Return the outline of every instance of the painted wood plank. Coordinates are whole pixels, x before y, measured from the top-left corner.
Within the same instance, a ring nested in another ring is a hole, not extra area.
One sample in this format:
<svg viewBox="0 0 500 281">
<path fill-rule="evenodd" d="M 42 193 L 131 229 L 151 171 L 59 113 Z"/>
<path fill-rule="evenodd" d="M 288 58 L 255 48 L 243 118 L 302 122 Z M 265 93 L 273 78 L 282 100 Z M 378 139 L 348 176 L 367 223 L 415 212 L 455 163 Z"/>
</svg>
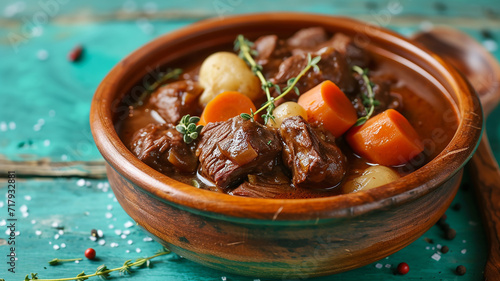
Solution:
<svg viewBox="0 0 500 281">
<path fill-rule="evenodd" d="M 8 266 L 5 262 L 6 256 L 11 251 L 5 241 L 9 236 L 6 219 L 8 215 L 4 199 L 0 204 L 0 277 L 9 280 L 22 280 L 27 273 L 36 272 L 39 278 L 58 278 L 74 276 L 82 271 L 95 272 L 96 267 L 105 263 L 109 268 L 121 266 L 125 260 L 153 255 L 161 246 L 155 242 L 148 241 L 147 235 L 133 223 L 116 201 L 107 181 L 78 178 L 46 179 L 18 180 L 16 206 L 16 245 L 17 262 L 15 275 L 7 271 Z M 415 242 L 389 257 L 359 269 L 336 275 L 335 280 L 470 280 L 479 280 L 485 261 L 486 254 L 484 234 L 472 190 L 461 188 L 452 205 L 461 204 L 460 210 L 451 209 L 447 211 L 447 221 L 457 232 L 456 238 L 450 241 L 443 238 L 443 233 L 436 225 Z M 210 269 L 186 260 L 172 257 L 159 257 L 152 268 L 138 270 L 126 280 L 199 280 L 236 280 L 251 281 L 257 278 L 242 277 Z M 83 257 L 84 250 L 90 247 L 94 248 L 99 259 L 95 261 L 82 260 L 79 264 L 71 263 L 50 267 L 47 262 L 55 258 L 72 258 Z M 394 269 L 401 262 L 407 262 L 410 266 L 410 272 L 406 276 L 393 275 Z M 105 236 L 94 242 L 89 238 L 91 229 L 101 229 Z M 459 264 L 467 266 L 467 275 L 458 277 L 453 271 Z M 438 248 L 445 245 L 449 246 L 450 252 L 438 255 Z M 0 190 L 3 199 L 7 189 L 3 180 Z M 332 276 L 312 279 L 319 281 L 331 280 Z"/>
</svg>

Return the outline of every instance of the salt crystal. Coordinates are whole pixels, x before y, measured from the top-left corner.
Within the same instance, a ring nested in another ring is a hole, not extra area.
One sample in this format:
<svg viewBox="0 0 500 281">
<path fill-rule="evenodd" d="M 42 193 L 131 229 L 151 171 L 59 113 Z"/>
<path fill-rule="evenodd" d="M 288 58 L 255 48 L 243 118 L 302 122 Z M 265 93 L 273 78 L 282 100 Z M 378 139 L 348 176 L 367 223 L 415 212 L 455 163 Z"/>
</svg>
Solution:
<svg viewBox="0 0 500 281">
<path fill-rule="evenodd" d="M 432 29 L 433 27 L 433 23 L 429 21 L 425 21 L 421 22 L 420 26 L 421 30 L 426 31 L 428 31 Z"/>
<path fill-rule="evenodd" d="M 76 260 L 75 263 L 77 264 L 81 261 L 78 260 Z"/>
<path fill-rule="evenodd" d="M 54 228 L 57 228 L 59 226 L 58 222 L 54 222 L 50 225 Z"/>
<path fill-rule="evenodd" d="M 96 241 L 97 239 L 97 238 L 93 236 L 89 236 L 89 239 L 92 241 Z"/>
<path fill-rule="evenodd" d="M 114 225 L 113 224 L 109 224 L 108 227 L 109 229 L 113 229 L 114 227 Z"/>
<path fill-rule="evenodd" d="M 37 58 L 42 61 L 48 60 L 47 59 L 49 55 L 48 51 L 44 49 L 42 49 L 37 52 Z"/>
<path fill-rule="evenodd" d="M 97 188 L 100 189 L 102 189 L 104 185 L 102 184 L 104 183 L 100 182 L 97 184 Z"/>
<path fill-rule="evenodd" d="M 17 1 L 4 7 L 4 16 L 8 18 L 12 17 L 21 12 L 26 8 L 26 3 L 22 1 Z"/>
<path fill-rule="evenodd" d="M 380 269 L 384 266 L 380 263 L 378 263 L 374 266 L 378 269 Z"/>
<path fill-rule="evenodd" d="M 392 265 L 391 264 L 387 264 L 386 263 L 385 268 L 391 268 Z"/>
<path fill-rule="evenodd" d="M 107 210 L 112 210 L 113 208 L 113 206 L 111 205 L 107 205 Z"/>
<path fill-rule="evenodd" d="M 122 239 L 126 239 L 127 237 L 127 235 L 123 234 L 120 236 Z"/>
<path fill-rule="evenodd" d="M 50 110 L 48 114 L 50 118 L 51 117 L 54 117 L 56 114 L 55 110 Z"/>
<path fill-rule="evenodd" d="M 66 244 L 64 243 L 63 243 L 59 246 L 62 248 L 66 248 Z"/>
<path fill-rule="evenodd" d="M 86 187 L 89 187 L 93 184 L 89 181 L 86 181 L 85 184 Z"/>
<path fill-rule="evenodd" d="M 113 198 L 114 195 L 111 193 L 110 192 L 107 196 L 109 197 L 107 198 Z M 109 190 L 107 188 L 103 188 L 103 191 L 106 192 Z"/>
<path fill-rule="evenodd" d="M 433 247 L 430 249 L 434 250 L 437 248 Z"/>
<path fill-rule="evenodd" d="M 18 236 L 20 235 L 20 231 L 15 231 L 15 235 Z"/>
<path fill-rule="evenodd" d="M 55 234 L 54 238 L 55 240 L 59 239 L 60 235 L 59 237 L 59 234 Z"/>
<path fill-rule="evenodd" d="M 433 259 L 437 261 L 439 261 L 441 259 L 441 255 L 437 254 L 439 253 L 435 253 L 430 257 Z"/>
<path fill-rule="evenodd" d="M 1 220 L 0 221 L 0 226 L 5 226 L 6 225 L 6 221 L 7 220 L 3 219 Z"/>
<path fill-rule="evenodd" d="M 109 219 L 113 217 L 113 215 L 109 212 L 108 211 L 105 215 L 106 218 Z"/>
<path fill-rule="evenodd" d="M 222 276 L 221 279 L 222 281 L 226 281 L 227 280 L 226 276 Z"/>
<path fill-rule="evenodd" d="M 105 245 L 106 241 L 105 243 L 105 240 L 102 240 L 102 239 L 98 241 L 98 244 L 102 246 Z"/>
<path fill-rule="evenodd" d="M 119 245 L 119 244 L 114 242 L 113 241 L 110 245 L 112 248 L 120 246 Z"/>
<path fill-rule="evenodd" d="M 58 233 L 59 235 L 63 235 L 64 233 L 64 231 L 63 230 L 59 230 Z"/>
<path fill-rule="evenodd" d="M 16 128 L 16 123 L 11 121 L 10 123 L 9 121 L 9 129 L 11 130 L 15 130 Z"/>
<path fill-rule="evenodd" d="M 49 245 L 52 245 L 52 243 L 53 242 L 49 241 Z"/>
<path fill-rule="evenodd" d="M 43 35 L 44 29 L 42 25 L 38 25 L 34 26 L 31 30 L 31 36 L 35 37 L 39 37 Z"/>
<path fill-rule="evenodd" d="M 84 215 L 88 216 L 89 214 L 90 216 L 90 212 L 86 211 L 85 210 Z"/>
<path fill-rule="evenodd" d="M 133 242 L 132 240 L 128 240 L 127 243 L 128 244 L 130 245 L 134 243 Z"/>
<path fill-rule="evenodd" d="M 0 201 L 0 207 L 1 209 L 4 205 L 4 202 L 2 201 Z"/>
<path fill-rule="evenodd" d="M 260 279 L 255 279 L 252 281 L 260 281 Z"/>
<path fill-rule="evenodd" d="M 426 246 L 426 250 L 429 250 L 431 248 L 428 246 Z"/>
<path fill-rule="evenodd" d="M 53 249 L 55 250 L 59 250 L 60 246 L 59 248 L 59 245 L 53 245 Z"/>
<path fill-rule="evenodd" d="M 48 147 L 50 144 L 50 140 L 46 139 L 46 141 L 45 139 L 43 143 L 44 145 L 44 146 Z"/>
<path fill-rule="evenodd" d="M 19 209 L 21 212 L 27 212 L 28 208 L 26 205 L 21 205 Z"/>
<path fill-rule="evenodd" d="M 462 240 L 462 243 L 466 243 L 467 241 L 466 240 Z"/>
<path fill-rule="evenodd" d="M 123 234 L 128 235 L 130 234 L 130 230 L 125 230 L 124 229 Z"/>
<path fill-rule="evenodd" d="M 150 242 L 154 240 L 150 237 L 146 237 L 144 238 L 143 239 L 144 242 Z"/>
<path fill-rule="evenodd" d="M 138 253 L 142 252 L 141 251 L 141 249 L 140 248 L 136 248 L 135 252 L 136 251 Z"/>
<path fill-rule="evenodd" d="M 85 179 L 80 179 L 75 183 L 79 186 L 84 186 L 85 184 Z"/>
<path fill-rule="evenodd" d="M 36 131 L 40 131 L 41 127 L 41 126 L 37 124 L 33 126 L 33 130 Z"/>
<path fill-rule="evenodd" d="M 31 224 L 35 224 L 36 222 L 36 220 L 31 220 Z"/>
<path fill-rule="evenodd" d="M 114 231 L 116 235 L 121 235 L 122 234 L 121 230 L 117 229 Z"/>
<path fill-rule="evenodd" d="M 116 196 L 114 199 L 113 197 L 113 202 L 117 202 Z"/>
<path fill-rule="evenodd" d="M 38 237 L 39 236 L 42 234 L 42 231 L 38 230 L 36 230 L 35 233 Z"/>
<path fill-rule="evenodd" d="M 130 253 L 130 250 L 126 250 L 126 253 Z"/>
<path fill-rule="evenodd" d="M 62 156 L 61 154 L 61 160 L 66 161 L 68 159 L 67 155 L 63 154 Z"/>
<path fill-rule="evenodd" d="M 41 117 L 38 121 L 39 126 L 40 125 L 44 125 L 45 124 L 45 120 L 42 118 Z"/>
<path fill-rule="evenodd" d="M 31 201 L 32 197 L 29 195 L 25 195 L 24 198 L 26 201 Z"/>
<path fill-rule="evenodd" d="M 436 248 L 440 250 L 442 247 L 442 245 L 441 244 L 437 244 L 436 247 Z"/>
<path fill-rule="evenodd" d="M 493 40 L 489 39 L 483 41 L 483 45 L 487 50 L 491 52 L 495 52 L 498 48 L 498 47 L 497 43 Z"/>
<path fill-rule="evenodd" d="M 22 217 L 25 218 L 29 216 L 29 213 L 25 212 L 26 213 L 22 213 Z"/>
<path fill-rule="evenodd" d="M 135 224 L 133 222 L 129 221 L 128 221 L 123 225 L 127 228 L 129 228 L 133 226 Z"/>
<path fill-rule="evenodd" d="M 466 254 L 467 250 L 468 249 L 462 249 L 461 252 L 462 254 Z"/>
<path fill-rule="evenodd" d="M 0 131 L 7 131 L 7 123 L 3 122 L 0 122 Z"/>
</svg>

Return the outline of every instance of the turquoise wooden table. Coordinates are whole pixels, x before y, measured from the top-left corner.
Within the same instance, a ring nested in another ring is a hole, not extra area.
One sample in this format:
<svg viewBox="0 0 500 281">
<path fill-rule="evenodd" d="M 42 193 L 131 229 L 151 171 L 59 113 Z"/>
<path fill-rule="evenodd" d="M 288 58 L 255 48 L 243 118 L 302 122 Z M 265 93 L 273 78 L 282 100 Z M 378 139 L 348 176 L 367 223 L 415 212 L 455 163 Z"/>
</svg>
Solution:
<svg viewBox="0 0 500 281">
<path fill-rule="evenodd" d="M 0 7 L 0 193 L 5 194 L 0 203 L 0 280 L 24 280 L 27 274 L 36 273 L 40 279 L 73 277 L 82 272 L 93 273 L 103 263 L 109 268 L 121 267 L 126 260 L 151 256 L 162 247 L 149 237 L 129 218 L 116 201 L 105 177 L 102 159 L 93 142 L 88 123 L 90 102 L 96 87 L 113 65 L 136 48 L 158 36 L 204 18 L 252 12 L 279 10 L 299 11 L 349 16 L 393 29 L 405 35 L 440 24 L 449 25 L 467 32 L 487 47 L 496 57 L 500 59 L 500 4 L 499 0 L 421 1 L 307 1 L 222 0 L 200 1 L 88 1 L 48 0 L 44 1 L 1 1 Z M 464 183 L 447 214 L 447 221 L 457 232 L 456 239 L 448 240 L 436 225 L 415 242 L 391 256 L 361 268 L 333 276 L 318 278 L 313 280 L 480 280 L 486 257 L 485 238 L 472 189 Z M 204 267 L 172 254 L 152 259 L 152 268 L 140 268 L 125 277 L 114 271 L 111 277 L 136 280 L 255 280 L 259 279 L 232 275 Z M 500 110 L 495 110 L 486 125 L 496 157 L 500 160 Z M 66 55 L 78 45 L 83 46 L 82 58 L 77 62 L 69 62 Z M 83 258 L 81 261 L 52 266 L 47 262 L 55 258 Z M 395 269 L 400 262 L 408 263 L 411 271 L 406 275 L 394 275 Z M 6 172 L 15 170 L 15 198 L 8 202 L 8 181 L 14 180 L 14 174 Z M 96 250 L 98 259 L 91 261 L 84 258 L 84 250 L 91 247 Z M 459 264 L 467 267 L 467 273 L 459 277 L 454 271 Z M 97 230 L 102 237 L 91 237 L 91 229 Z M 444 245 L 450 249 L 446 254 L 439 252 Z"/>
</svg>

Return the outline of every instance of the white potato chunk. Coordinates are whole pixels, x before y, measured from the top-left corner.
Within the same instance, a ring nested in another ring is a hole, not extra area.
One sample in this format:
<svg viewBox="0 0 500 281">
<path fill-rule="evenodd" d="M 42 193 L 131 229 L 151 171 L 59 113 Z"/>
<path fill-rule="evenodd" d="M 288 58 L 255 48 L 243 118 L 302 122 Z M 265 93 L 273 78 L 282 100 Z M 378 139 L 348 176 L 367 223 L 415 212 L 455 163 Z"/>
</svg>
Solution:
<svg viewBox="0 0 500 281">
<path fill-rule="evenodd" d="M 279 128 L 281 125 L 284 119 L 295 116 L 302 116 L 307 122 L 307 112 L 302 106 L 295 102 L 285 102 L 274 109 L 273 114 L 275 116 L 275 120 L 269 120 L 267 124 L 268 128 L 269 127 Z"/>
<path fill-rule="evenodd" d="M 252 72 L 244 61 L 234 53 L 226 52 L 217 52 L 205 59 L 201 66 L 199 74 L 199 82 L 205 90 L 200 97 L 200 103 L 204 106 L 216 96 L 221 93 L 227 91 L 237 91 L 249 97 L 250 99 L 255 100 L 258 96 L 260 92 L 260 84 L 259 80 Z"/>
<path fill-rule="evenodd" d="M 382 165 L 375 166 L 371 166 L 362 172 L 361 176 L 355 178 L 345 183 L 343 187 L 343 193 L 349 193 L 356 192 L 364 190 L 368 190 L 382 185 L 387 184 L 400 178 L 399 174 L 390 168 Z"/>
</svg>

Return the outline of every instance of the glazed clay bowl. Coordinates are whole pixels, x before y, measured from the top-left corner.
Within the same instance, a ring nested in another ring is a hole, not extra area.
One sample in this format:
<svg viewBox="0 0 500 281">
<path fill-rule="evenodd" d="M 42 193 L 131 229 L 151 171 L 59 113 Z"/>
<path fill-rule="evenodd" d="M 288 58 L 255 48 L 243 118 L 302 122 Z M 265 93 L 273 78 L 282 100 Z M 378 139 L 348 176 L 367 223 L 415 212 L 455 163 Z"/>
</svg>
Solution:
<svg viewBox="0 0 500 281">
<path fill-rule="evenodd" d="M 241 16 L 203 21 L 163 36 L 145 45 L 121 61 L 103 80 L 96 92 L 92 104 L 90 120 L 96 144 L 106 161 L 109 181 L 118 201 L 128 214 L 160 243 L 185 258 L 219 270 L 256 277 L 291 278 L 302 278 L 332 274 L 360 267 L 385 257 L 401 249 L 418 238 L 442 216 L 457 192 L 464 165 L 471 157 L 480 139 L 482 124 L 482 113 L 478 98 L 467 82 L 453 68 L 431 53 L 418 47 L 408 40 L 390 31 L 350 19 L 320 15 L 288 13 L 274 13 Z M 368 191 L 331 197 L 311 199 L 261 199 L 232 196 L 200 189 L 178 182 L 154 170 L 136 158 L 120 140 L 114 125 L 127 115 L 127 104 L 134 101 L 134 88 L 150 79 L 157 67 L 172 65 L 214 50 L 228 49 L 237 35 L 242 34 L 252 39 L 265 34 L 289 35 L 303 27 L 321 26 L 330 32 L 341 32 L 352 37 L 371 51 L 389 54 L 401 63 L 409 65 L 415 70 L 415 74 L 430 79 L 455 106 L 459 124 L 454 137 L 442 152 L 426 165 L 397 181 Z"/>
</svg>

